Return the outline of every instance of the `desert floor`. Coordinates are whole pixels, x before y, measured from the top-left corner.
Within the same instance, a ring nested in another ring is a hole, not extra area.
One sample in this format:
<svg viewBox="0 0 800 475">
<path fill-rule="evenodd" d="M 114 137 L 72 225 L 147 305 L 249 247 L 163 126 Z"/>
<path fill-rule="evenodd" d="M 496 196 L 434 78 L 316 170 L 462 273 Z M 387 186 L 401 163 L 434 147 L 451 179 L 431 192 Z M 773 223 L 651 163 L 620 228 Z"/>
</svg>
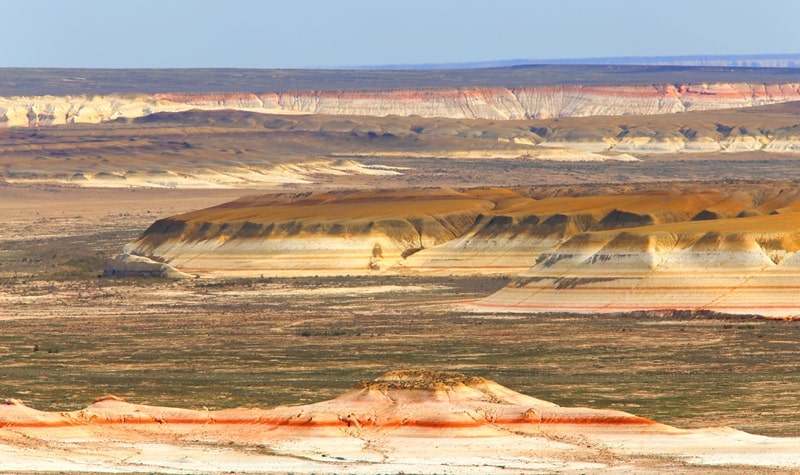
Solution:
<svg viewBox="0 0 800 475">
<path fill-rule="evenodd" d="M 733 318 L 539 315 L 502 315 L 473 313 L 458 304 L 487 295 L 507 283 L 503 277 L 458 278 L 379 275 L 374 277 L 173 281 L 135 278 L 99 278 L 102 262 L 157 218 L 222 202 L 249 193 L 242 190 L 134 190 L 4 186 L 0 188 L 0 222 L 11 224 L 0 229 L 0 376 L 4 398 L 18 398 L 39 410 L 74 410 L 109 392 L 136 403 L 193 408 L 270 407 L 281 404 L 305 404 L 336 396 L 359 380 L 368 380 L 390 369 L 424 367 L 480 375 L 527 394 L 567 406 L 615 408 L 679 427 L 731 426 L 757 435 L 800 436 L 796 394 L 800 393 L 800 374 L 795 370 L 800 330 L 796 323 Z"/>
<path fill-rule="evenodd" d="M 611 191 L 624 193 L 641 186 L 735 187 L 747 183 L 796 189 L 800 175 L 797 151 L 668 152 L 671 141 L 710 136 L 721 143 L 776 135 L 796 144 L 797 104 L 753 109 L 640 117 L 629 115 L 511 121 L 349 116 L 269 116 L 235 111 L 189 112 L 90 125 L 0 129 L 0 403 L 0 414 L 79 411 L 108 393 L 134 404 L 205 411 L 312 404 L 334 398 L 389 371 L 424 368 L 484 377 L 513 390 L 563 406 L 619 410 L 690 431 L 679 444 L 665 436 L 647 438 L 606 431 L 602 444 L 577 430 L 551 438 L 521 437 L 512 431 L 500 437 L 453 437 L 435 431 L 424 437 L 386 437 L 380 431 L 362 439 L 345 430 L 332 437 L 278 436 L 262 444 L 262 426 L 208 427 L 185 424 L 0 427 L 0 473 L 262 473 L 686 473 L 796 473 L 800 464 L 800 370 L 800 322 L 676 313 L 668 315 L 483 314 L 467 304 L 503 288 L 511 277 L 453 277 L 379 272 L 369 276 L 176 280 L 102 277 L 104 263 L 158 219 L 217 205 L 251 194 L 416 187 L 516 187 L 554 196 Z M 243 71 L 234 78 L 223 70 L 0 71 L 9 95 L 96 94 L 115 92 L 205 91 L 310 89 L 450 87 L 502 84 L 537 84 L 538 68 L 513 68 L 503 80 L 495 71 L 385 72 Z M 563 67 L 550 67 L 543 84 L 555 83 L 789 81 L 796 76 L 780 69 L 730 71 L 650 68 Z M 592 161 L 568 161 L 575 150 L 554 152 L 513 138 L 531 138 L 535 130 L 542 138 L 574 137 L 569 146 L 590 147 L 627 136 L 657 137 L 652 150 L 645 146 L 629 153 L 639 161 L 621 161 L 614 151 Z M 94 74 L 96 82 L 64 80 Z"/>
</svg>

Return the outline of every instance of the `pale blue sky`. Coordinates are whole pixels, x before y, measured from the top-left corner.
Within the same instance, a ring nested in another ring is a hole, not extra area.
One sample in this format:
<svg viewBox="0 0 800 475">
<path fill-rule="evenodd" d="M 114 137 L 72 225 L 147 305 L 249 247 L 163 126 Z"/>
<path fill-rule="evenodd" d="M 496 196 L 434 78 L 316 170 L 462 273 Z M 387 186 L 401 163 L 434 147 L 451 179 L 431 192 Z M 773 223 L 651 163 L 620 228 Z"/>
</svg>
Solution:
<svg viewBox="0 0 800 475">
<path fill-rule="evenodd" d="M 0 67 L 240 67 L 275 68 L 328 67 L 464 62 L 500 60 L 683 55 L 782 54 L 800 53 L 800 0 L 740 0 L 718 1 L 688 0 L 545 0 L 486 0 L 371 0 L 286 0 L 280 1 L 210 0 L 3 0 L 0 4 L 4 41 L 0 53 Z"/>
</svg>

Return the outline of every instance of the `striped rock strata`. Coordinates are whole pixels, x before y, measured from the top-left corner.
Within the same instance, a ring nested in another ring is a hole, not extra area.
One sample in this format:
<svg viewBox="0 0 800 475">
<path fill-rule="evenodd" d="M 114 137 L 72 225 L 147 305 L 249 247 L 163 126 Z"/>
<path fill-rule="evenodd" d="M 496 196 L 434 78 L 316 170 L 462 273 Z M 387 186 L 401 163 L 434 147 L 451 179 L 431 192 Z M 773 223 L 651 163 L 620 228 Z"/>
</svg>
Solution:
<svg viewBox="0 0 800 475">
<path fill-rule="evenodd" d="M 35 127 L 51 125 L 104 122 L 117 119 L 141 117 L 160 112 L 175 112 L 193 109 L 214 110 L 232 109 L 278 114 L 314 114 L 384 116 L 392 115 L 503 120 L 595 116 L 666 114 L 670 113 L 748 107 L 800 100 L 800 84 L 728 83 L 671 85 L 673 84 L 601 86 L 552 86 L 505 88 L 498 87 L 416 90 L 338 91 L 289 91 L 277 93 L 182 93 L 66 96 L 0 97 L 0 127 Z"/>
<path fill-rule="evenodd" d="M 507 288 L 472 305 L 479 310 L 533 312 L 576 312 L 581 313 L 680 310 L 705 311 L 790 318 L 800 315 L 800 304 L 795 297 L 800 288 L 800 193 L 795 189 L 752 185 L 743 189 L 645 189 L 626 193 L 568 196 L 544 195 L 537 198 L 518 191 L 494 189 L 459 191 L 441 189 L 319 193 L 294 196 L 275 195 L 245 198 L 223 205 L 157 221 L 141 237 L 127 246 L 125 254 L 139 256 L 138 261 L 170 266 L 180 272 L 204 276 L 280 276 L 359 275 L 388 272 L 452 275 L 496 274 L 518 276 Z M 121 257 L 108 262 L 105 274 L 131 273 Z"/>
<path fill-rule="evenodd" d="M 800 318 L 800 255 L 800 214 L 796 211 L 779 218 L 765 216 L 639 227 L 622 232 L 594 232 L 577 235 L 550 252 L 543 253 L 532 268 L 520 275 L 506 288 L 475 304 L 476 308 L 521 312 L 615 313 L 621 312 L 689 310 L 785 318 Z"/>
<path fill-rule="evenodd" d="M 629 202 L 645 206 L 653 201 L 661 203 L 662 211 L 654 207 L 651 211 L 657 219 L 668 220 L 680 215 L 686 218 L 727 197 L 712 193 L 699 194 L 695 201 L 668 192 L 665 206 L 663 195 L 556 198 L 536 200 L 511 190 L 495 189 L 464 191 L 414 189 L 378 192 L 335 192 L 307 195 L 245 198 L 216 207 L 160 220 L 126 248 L 126 252 L 169 264 L 186 272 L 213 275 L 278 276 L 366 274 L 378 271 L 412 269 L 416 271 L 453 274 L 462 273 L 516 274 L 529 268 L 541 252 L 549 250 L 570 236 L 593 227 L 616 227 L 617 207 Z M 675 207 L 688 201 L 693 203 L 681 214 L 676 214 Z M 108 272 L 113 274 L 116 263 L 111 261 Z"/>
<path fill-rule="evenodd" d="M 484 195 L 493 197 L 494 206 L 490 212 L 482 214 L 464 234 L 446 243 L 420 252 L 401 262 L 401 266 L 421 272 L 445 272 L 451 274 L 463 273 L 469 275 L 477 273 L 514 275 L 526 271 L 535 264 L 540 255 L 551 251 L 575 235 L 589 231 L 602 230 L 619 230 L 658 223 L 682 222 L 706 216 L 734 216 L 752 208 L 754 204 L 750 195 L 698 189 L 681 192 L 676 190 L 649 190 L 620 194 L 544 197 L 536 199 L 506 190 L 486 190 Z M 773 205 L 794 199 L 792 195 L 778 200 Z"/>
<path fill-rule="evenodd" d="M 280 276 L 365 274 L 391 268 L 415 252 L 439 245 L 463 234 L 481 213 L 488 212 L 494 207 L 494 202 L 478 193 L 462 193 L 446 190 L 413 190 L 409 191 L 320 193 L 295 196 L 269 196 L 245 198 L 220 206 L 157 221 L 141 237 L 126 248 L 126 253 L 144 256 L 169 264 L 183 271 L 203 275 Z"/>
<path fill-rule="evenodd" d="M 654 470 L 691 465 L 743 464 L 753 466 L 800 468 L 800 444 L 797 440 L 754 436 L 730 429 L 682 430 L 616 410 L 563 407 L 519 393 L 484 378 L 421 370 L 389 372 L 373 382 L 362 383 L 335 399 L 308 405 L 258 409 L 193 410 L 132 404 L 111 396 L 99 399 L 84 410 L 58 413 L 36 411 L 13 399 L 0 406 L 0 470 L 45 470 L 57 464 L 60 470 L 79 471 L 90 466 L 108 471 L 175 470 L 213 472 L 258 468 L 259 472 L 373 473 L 377 471 L 427 473 L 447 472 L 464 473 L 498 473 L 511 468 L 518 470 L 569 469 L 600 471 L 615 467 L 630 470 Z"/>
</svg>

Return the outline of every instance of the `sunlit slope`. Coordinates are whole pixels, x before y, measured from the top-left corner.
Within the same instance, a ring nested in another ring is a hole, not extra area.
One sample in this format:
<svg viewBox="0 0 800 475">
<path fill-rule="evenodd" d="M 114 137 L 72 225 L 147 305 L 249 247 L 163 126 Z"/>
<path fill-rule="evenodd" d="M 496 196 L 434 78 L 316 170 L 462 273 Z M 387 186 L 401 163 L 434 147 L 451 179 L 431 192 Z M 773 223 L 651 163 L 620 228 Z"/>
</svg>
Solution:
<svg viewBox="0 0 800 475">
<path fill-rule="evenodd" d="M 422 249 L 436 246 L 462 235 L 482 213 L 490 212 L 495 205 L 490 197 L 447 190 L 434 189 L 430 190 L 337 192 L 289 196 L 248 197 L 212 208 L 157 221 L 131 247 L 130 252 L 166 261 L 187 272 L 242 275 L 274 275 L 361 274 L 379 271 L 396 266 L 402 259 Z"/>
<path fill-rule="evenodd" d="M 562 188 L 542 190 L 478 189 L 459 191 L 447 189 L 378 190 L 247 197 L 223 205 L 157 221 L 138 239 L 129 245 L 126 252 L 200 276 L 280 276 L 359 275 L 390 272 L 454 275 L 492 274 L 518 276 L 506 289 L 473 304 L 478 309 L 497 311 L 584 313 L 687 310 L 788 317 L 800 314 L 795 296 L 800 289 L 800 191 L 794 186 L 744 184 L 631 189 L 601 187 L 572 191 Z"/>
<path fill-rule="evenodd" d="M 566 196 L 536 199 L 509 189 L 470 190 L 461 192 L 442 189 L 407 190 L 389 191 L 332 192 L 312 194 L 247 197 L 227 204 L 158 221 L 135 242 L 130 252 L 167 262 L 188 272 L 267 275 L 284 272 L 301 275 L 320 273 L 362 273 L 402 268 L 443 273 L 518 273 L 530 267 L 539 255 L 578 233 L 594 229 L 614 229 L 653 223 L 688 220 L 702 213 L 727 212 L 735 214 L 752 205 L 720 192 L 695 192 L 688 195 L 668 190 L 598 196 Z"/>
<path fill-rule="evenodd" d="M 515 279 L 508 287 L 475 304 L 477 308 L 522 312 L 612 313 L 616 312 L 689 310 L 788 318 L 800 316 L 800 261 L 800 213 L 792 207 L 783 213 L 643 226 L 619 231 L 597 231 L 578 234 L 550 251 L 541 254 L 534 265 Z"/>
<path fill-rule="evenodd" d="M 463 235 L 444 244 L 415 254 L 401 263 L 405 267 L 425 272 L 472 275 L 478 273 L 514 275 L 525 271 L 536 263 L 541 254 L 550 252 L 574 238 L 583 239 L 581 235 L 588 232 L 603 232 L 612 237 L 627 229 L 637 229 L 646 234 L 655 225 L 694 223 L 700 229 L 709 225 L 710 221 L 725 218 L 738 218 L 730 225 L 734 228 L 742 222 L 739 217 L 767 215 L 779 209 L 784 212 L 792 211 L 797 199 L 794 192 L 752 187 L 748 191 L 698 188 L 685 187 L 681 189 L 652 189 L 610 194 L 546 197 L 535 199 L 518 195 L 498 201 L 491 213 L 481 215 L 472 227 Z M 767 216 L 763 222 L 783 226 L 784 216 Z M 783 237 L 792 231 L 788 228 L 778 232 Z M 783 247 L 773 242 L 772 246 Z M 773 253 L 785 252 L 777 249 Z"/>
</svg>

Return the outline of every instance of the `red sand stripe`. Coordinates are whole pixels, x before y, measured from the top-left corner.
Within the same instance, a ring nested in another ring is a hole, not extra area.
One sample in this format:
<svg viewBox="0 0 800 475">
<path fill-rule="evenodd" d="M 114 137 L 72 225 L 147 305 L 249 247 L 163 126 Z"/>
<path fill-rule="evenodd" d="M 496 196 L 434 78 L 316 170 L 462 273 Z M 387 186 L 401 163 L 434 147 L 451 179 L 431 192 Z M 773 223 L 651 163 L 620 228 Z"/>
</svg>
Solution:
<svg viewBox="0 0 800 475">
<path fill-rule="evenodd" d="M 673 310 L 704 309 L 708 310 L 721 308 L 728 309 L 740 309 L 744 310 L 765 309 L 775 309 L 800 310 L 800 305 L 792 304 L 762 304 L 750 306 L 736 305 L 722 305 L 716 304 L 710 305 L 693 305 L 675 306 L 661 305 L 627 304 L 575 305 L 551 304 L 508 304 L 475 302 L 471 302 L 469 305 L 481 307 L 515 309 L 513 308 L 550 309 L 562 310 L 573 309 L 588 310 L 592 309 L 596 310 L 611 309 L 640 310 L 644 309 L 651 310 Z"/>
<path fill-rule="evenodd" d="M 0 422 L 0 428 L 51 428 L 98 425 L 129 425 L 162 424 L 204 425 L 209 424 L 232 425 L 261 425 L 278 427 L 312 428 L 347 427 L 355 424 L 365 427 L 387 428 L 410 427 L 426 429 L 461 429 L 474 428 L 496 424 L 537 424 L 614 425 L 653 425 L 658 423 L 651 420 L 631 415 L 577 416 L 543 415 L 541 419 L 524 415 L 498 418 L 490 420 L 458 421 L 410 420 L 385 421 L 378 423 L 370 419 L 348 421 L 344 420 L 332 420 L 324 421 L 273 419 L 255 418 L 251 419 L 239 418 L 156 418 L 139 419 L 135 418 L 102 419 L 94 418 L 77 421 L 8 421 Z"/>
</svg>

